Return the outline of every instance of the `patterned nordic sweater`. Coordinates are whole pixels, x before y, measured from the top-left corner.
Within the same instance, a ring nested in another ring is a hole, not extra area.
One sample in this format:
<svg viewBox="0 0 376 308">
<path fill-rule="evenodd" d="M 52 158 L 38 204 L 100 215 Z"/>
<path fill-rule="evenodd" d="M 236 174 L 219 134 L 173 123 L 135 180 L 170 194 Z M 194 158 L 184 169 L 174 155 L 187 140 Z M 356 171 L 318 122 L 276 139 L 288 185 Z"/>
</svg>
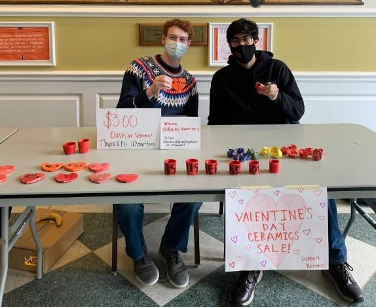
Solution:
<svg viewBox="0 0 376 308">
<path fill-rule="evenodd" d="M 198 94 L 196 81 L 194 77 L 180 66 L 176 68 L 171 67 L 162 61 L 161 56 L 158 55 L 154 57 L 145 57 L 134 60 L 124 74 L 122 88 L 117 108 L 162 108 L 161 112 L 162 116 L 171 115 L 175 115 L 198 116 Z M 174 80 L 173 88 L 169 90 L 161 90 L 156 98 L 155 95 L 149 100 L 146 95 L 146 91 L 152 84 L 155 78 L 160 75 L 165 75 L 170 77 Z"/>
</svg>

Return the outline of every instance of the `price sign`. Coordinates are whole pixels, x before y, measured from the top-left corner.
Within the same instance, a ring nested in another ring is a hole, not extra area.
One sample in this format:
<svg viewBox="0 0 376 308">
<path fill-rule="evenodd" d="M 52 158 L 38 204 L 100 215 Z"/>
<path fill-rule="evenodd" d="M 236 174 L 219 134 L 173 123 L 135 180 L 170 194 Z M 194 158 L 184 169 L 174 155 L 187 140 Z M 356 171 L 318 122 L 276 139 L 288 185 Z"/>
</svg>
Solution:
<svg viewBox="0 0 376 308">
<path fill-rule="evenodd" d="M 161 114 L 161 110 L 157 108 L 137 108 L 133 109 L 127 108 L 122 109 L 97 109 L 96 121 L 97 127 L 97 149 L 159 149 L 159 131 Z"/>
<path fill-rule="evenodd" d="M 106 110 L 105 117 L 106 118 L 103 122 L 103 124 L 109 131 L 110 127 L 112 129 L 120 127 L 121 128 L 133 128 L 137 126 L 138 122 L 138 120 L 136 116 L 132 115 L 121 115 L 121 120 L 119 117 L 118 113 L 115 111 Z"/>
</svg>

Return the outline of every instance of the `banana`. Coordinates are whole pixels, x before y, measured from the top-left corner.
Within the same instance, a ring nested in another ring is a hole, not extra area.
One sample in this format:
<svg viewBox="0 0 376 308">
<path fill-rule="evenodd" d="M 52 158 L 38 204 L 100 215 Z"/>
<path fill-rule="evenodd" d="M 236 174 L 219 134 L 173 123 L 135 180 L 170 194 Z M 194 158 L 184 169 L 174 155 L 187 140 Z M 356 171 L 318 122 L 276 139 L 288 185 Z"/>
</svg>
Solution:
<svg viewBox="0 0 376 308">
<path fill-rule="evenodd" d="M 62 216 L 57 213 L 46 213 L 48 214 L 44 214 L 38 219 L 35 221 L 38 222 L 48 220 L 50 220 L 50 223 L 55 223 L 56 221 L 56 224 L 58 227 L 61 226 L 62 222 Z"/>
</svg>

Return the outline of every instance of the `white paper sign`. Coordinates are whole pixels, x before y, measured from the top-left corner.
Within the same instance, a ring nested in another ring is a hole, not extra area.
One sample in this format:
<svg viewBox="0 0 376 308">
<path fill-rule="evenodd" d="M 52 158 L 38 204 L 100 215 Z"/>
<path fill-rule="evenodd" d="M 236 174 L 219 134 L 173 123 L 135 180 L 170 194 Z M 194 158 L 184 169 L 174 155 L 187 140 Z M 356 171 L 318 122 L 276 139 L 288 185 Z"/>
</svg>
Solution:
<svg viewBox="0 0 376 308">
<path fill-rule="evenodd" d="M 97 149 L 159 149 L 159 136 L 161 113 L 161 109 L 157 108 L 120 108 L 116 109 L 97 109 L 96 117 L 97 133 Z"/>
<path fill-rule="evenodd" d="M 200 149 L 201 145 L 201 117 L 161 117 L 161 139 L 160 141 L 161 149 Z"/>
<path fill-rule="evenodd" d="M 327 187 L 322 187 L 315 189 L 291 189 L 279 188 L 246 190 L 236 189 L 226 189 L 225 218 L 225 246 L 226 252 L 225 271 L 256 270 L 323 270 L 328 269 L 329 262 L 328 239 L 328 212 Z"/>
</svg>

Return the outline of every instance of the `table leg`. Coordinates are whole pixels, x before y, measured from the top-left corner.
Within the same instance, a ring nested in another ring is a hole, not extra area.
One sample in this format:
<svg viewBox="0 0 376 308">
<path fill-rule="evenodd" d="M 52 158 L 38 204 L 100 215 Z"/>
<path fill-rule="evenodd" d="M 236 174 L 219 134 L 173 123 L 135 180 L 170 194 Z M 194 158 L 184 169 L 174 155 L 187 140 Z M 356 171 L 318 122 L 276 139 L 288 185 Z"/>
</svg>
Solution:
<svg viewBox="0 0 376 308">
<path fill-rule="evenodd" d="M 194 240 L 195 258 L 195 265 L 200 265 L 200 255 L 199 238 L 199 213 L 197 213 L 195 218 L 194 221 Z"/>
<path fill-rule="evenodd" d="M 371 225 L 375 230 L 376 228 L 376 221 L 367 213 L 355 202 L 354 205 L 355 210 Z M 365 199 L 368 206 L 372 208 L 371 209 L 375 211 L 376 214 L 375 208 L 376 209 L 374 204 L 372 204 L 370 200 Z"/>
<path fill-rule="evenodd" d="M 8 269 L 8 248 L 9 240 L 8 236 L 9 216 L 9 206 L 3 206 L 5 207 L 1 207 L 1 215 L 2 213 L 1 222 L 1 239 L 2 243 L 1 250 L 1 274 L 0 299 L 0 305 L 2 305 L 2 303 L 5 287 Z"/>
<path fill-rule="evenodd" d="M 355 210 L 356 199 L 350 199 L 351 213 L 350 218 L 348 222 L 345 227 L 345 228 L 343 232 L 343 237 L 346 238 L 349 231 L 355 220 L 356 216 L 356 208 Z"/>
<path fill-rule="evenodd" d="M 115 205 L 113 205 L 112 222 L 112 273 L 115 277 L 117 274 L 117 244 L 118 228 L 115 211 Z"/>
<path fill-rule="evenodd" d="M 365 200 L 367 204 L 375 213 L 376 215 L 376 202 L 375 204 L 376 200 L 375 202 L 376 199 L 365 199 Z"/>
<path fill-rule="evenodd" d="M 36 206 L 31 206 L 27 207 L 30 208 L 32 213 L 30 222 L 29 223 L 30 229 L 36 246 L 37 252 L 37 279 L 41 279 L 42 277 L 42 270 L 43 252 L 42 247 L 37 231 L 35 223 L 35 218 Z"/>
<path fill-rule="evenodd" d="M 224 202 L 220 202 L 219 205 L 219 216 L 223 216 L 224 210 Z"/>
</svg>

